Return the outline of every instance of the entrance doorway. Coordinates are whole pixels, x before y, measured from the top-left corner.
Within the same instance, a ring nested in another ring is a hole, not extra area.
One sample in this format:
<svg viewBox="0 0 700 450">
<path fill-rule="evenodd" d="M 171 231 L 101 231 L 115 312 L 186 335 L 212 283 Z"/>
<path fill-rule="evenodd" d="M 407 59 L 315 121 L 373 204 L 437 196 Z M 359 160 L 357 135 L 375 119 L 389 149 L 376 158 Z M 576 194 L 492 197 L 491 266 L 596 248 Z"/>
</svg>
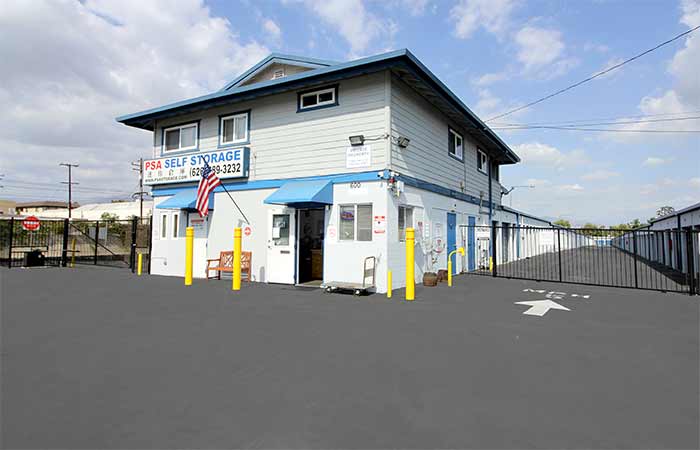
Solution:
<svg viewBox="0 0 700 450">
<path fill-rule="evenodd" d="M 299 225 L 298 280 L 298 284 L 315 285 L 320 286 L 323 280 L 323 255 L 325 222 L 324 224 L 325 214 L 324 209 L 301 209 L 299 212 Z"/>
</svg>

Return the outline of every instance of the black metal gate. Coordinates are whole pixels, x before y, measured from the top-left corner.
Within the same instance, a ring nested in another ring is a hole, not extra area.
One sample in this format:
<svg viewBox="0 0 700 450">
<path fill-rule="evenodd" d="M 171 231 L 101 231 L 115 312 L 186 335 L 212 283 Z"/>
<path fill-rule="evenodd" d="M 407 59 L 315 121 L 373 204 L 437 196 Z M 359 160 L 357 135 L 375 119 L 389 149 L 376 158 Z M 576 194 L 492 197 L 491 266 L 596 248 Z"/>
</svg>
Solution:
<svg viewBox="0 0 700 450">
<path fill-rule="evenodd" d="M 144 273 L 150 270 L 151 219 L 105 220 L 92 221 L 60 219 L 41 219 L 39 229 L 32 231 L 24 229 L 21 218 L 0 219 L 0 264 L 10 267 L 20 267 L 38 265 L 67 266 L 72 267 L 84 264 L 136 269 L 137 255 L 141 252 Z"/>
<path fill-rule="evenodd" d="M 473 250 L 466 255 L 465 267 L 469 268 L 468 273 L 498 277 L 628 288 L 700 294 L 700 230 L 621 230 L 609 229 L 507 226 L 464 226 L 466 235 L 471 236 L 477 241 L 467 246 Z"/>
</svg>

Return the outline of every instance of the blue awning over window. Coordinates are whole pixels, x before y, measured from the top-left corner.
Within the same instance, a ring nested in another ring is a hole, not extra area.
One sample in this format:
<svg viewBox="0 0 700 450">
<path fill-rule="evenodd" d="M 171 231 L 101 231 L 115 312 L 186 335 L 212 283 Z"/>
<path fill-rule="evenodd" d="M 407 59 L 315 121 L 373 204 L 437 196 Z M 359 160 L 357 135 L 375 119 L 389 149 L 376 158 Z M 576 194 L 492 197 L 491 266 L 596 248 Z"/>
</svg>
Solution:
<svg viewBox="0 0 700 450">
<path fill-rule="evenodd" d="M 264 200 L 264 203 L 269 204 L 289 205 L 297 207 L 306 207 L 320 206 L 333 203 L 333 188 L 332 181 L 328 180 L 315 180 L 311 181 L 291 181 L 284 184 Z"/>
<path fill-rule="evenodd" d="M 158 204 L 156 208 L 163 209 L 171 209 L 196 210 L 196 201 L 197 193 L 196 189 L 188 190 L 182 191 L 172 196 L 166 200 Z M 214 194 L 211 193 L 209 199 L 208 209 L 214 209 Z"/>
</svg>

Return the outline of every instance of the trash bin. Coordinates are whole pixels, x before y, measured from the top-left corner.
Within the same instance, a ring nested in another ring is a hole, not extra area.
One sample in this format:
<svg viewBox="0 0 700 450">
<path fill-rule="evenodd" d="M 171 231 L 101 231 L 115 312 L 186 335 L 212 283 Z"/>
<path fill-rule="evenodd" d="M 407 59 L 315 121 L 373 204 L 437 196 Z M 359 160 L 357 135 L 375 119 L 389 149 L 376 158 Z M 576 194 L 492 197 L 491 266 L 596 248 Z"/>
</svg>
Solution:
<svg viewBox="0 0 700 450">
<path fill-rule="evenodd" d="M 45 257 L 41 250 L 36 249 L 28 252 L 25 254 L 24 263 L 24 267 L 30 267 L 45 266 Z"/>
</svg>

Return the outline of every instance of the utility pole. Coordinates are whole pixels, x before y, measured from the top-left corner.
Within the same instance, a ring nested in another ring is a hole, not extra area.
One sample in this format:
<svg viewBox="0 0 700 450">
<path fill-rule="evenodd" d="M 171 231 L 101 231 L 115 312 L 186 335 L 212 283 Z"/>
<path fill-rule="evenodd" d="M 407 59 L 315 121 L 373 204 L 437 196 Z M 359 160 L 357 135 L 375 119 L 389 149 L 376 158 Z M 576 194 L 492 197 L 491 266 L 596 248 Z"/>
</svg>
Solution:
<svg viewBox="0 0 700 450">
<path fill-rule="evenodd" d="M 72 213 L 72 185 L 80 183 L 72 182 L 72 167 L 79 167 L 79 164 L 64 163 L 60 163 L 59 166 L 64 166 L 68 168 L 68 182 L 61 182 L 61 184 L 68 184 L 68 218 L 71 219 Z"/>
<path fill-rule="evenodd" d="M 143 217 L 143 197 L 147 194 L 143 189 L 143 158 L 141 158 L 137 161 L 133 161 L 131 164 L 132 166 L 132 170 L 139 172 L 139 191 L 133 194 L 132 193 L 132 198 L 140 198 L 140 214 L 139 216 L 142 221 Z"/>
</svg>

